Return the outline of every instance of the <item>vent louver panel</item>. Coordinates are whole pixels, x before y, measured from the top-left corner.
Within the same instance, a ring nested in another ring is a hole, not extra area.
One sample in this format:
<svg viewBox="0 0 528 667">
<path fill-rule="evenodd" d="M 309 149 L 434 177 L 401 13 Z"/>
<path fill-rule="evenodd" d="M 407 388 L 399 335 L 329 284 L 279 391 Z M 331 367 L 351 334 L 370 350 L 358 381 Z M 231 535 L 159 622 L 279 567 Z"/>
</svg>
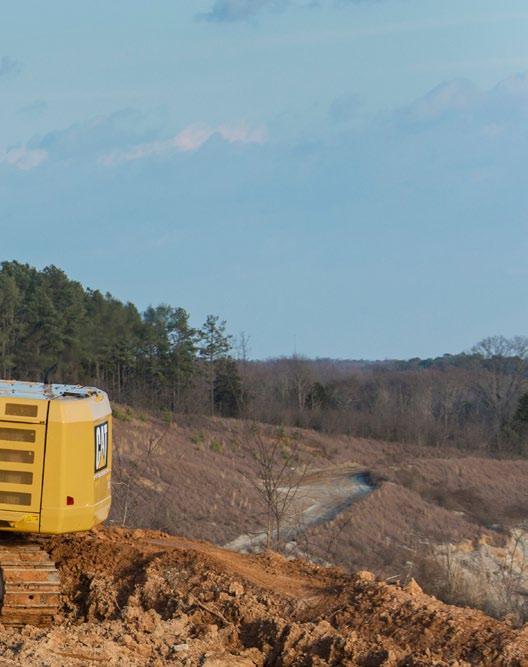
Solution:
<svg viewBox="0 0 528 667">
<path fill-rule="evenodd" d="M 0 470 L 0 483 L 18 484 L 31 485 L 33 482 L 33 472 L 10 470 Z"/>
<path fill-rule="evenodd" d="M 0 427 L 0 440 L 15 442 L 21 442 L 34 443 L 36 438 L 36 431 L 32 429 L 23 429 Z"/>
<path fill-rule="evenodd" d="M 27 493 L 4 491 L 0 491 L 0 503 L 4 504 L 22 506 L 31 506 L 31 494 Z"/>
<path fill-rule="evenodd" d="M 12 412 L 17 412 L 12 421 L 0 423 L 0 510 L 39 511 L 42 488 L 42 479 L 45 433 L 45 426 L 14 421 L 26 418 L 21 413 L 20 408 L 26 409 L 27 419 L 31 419 L 29 409 L 34 409 L 33 405 L 21 405 L 13 403 Z M 7 403 L 5 413 L 9 404 Z"/>
<path fill-rule="evenodd" d="M 35 452 L 27 450 L 1 449 L 0 447 L 0 462 L 11 462 L 18 463 L 33 464 L 35 459 Z"/>
<path fill-rule="evenodd" d="M 25 417 L 29 417 L 33 418 L 38 416 L 38 406 L 36 405 L 27 404 L 7 403 L 5 409 L 5 414 L 9 416 Z"/>
</svg>

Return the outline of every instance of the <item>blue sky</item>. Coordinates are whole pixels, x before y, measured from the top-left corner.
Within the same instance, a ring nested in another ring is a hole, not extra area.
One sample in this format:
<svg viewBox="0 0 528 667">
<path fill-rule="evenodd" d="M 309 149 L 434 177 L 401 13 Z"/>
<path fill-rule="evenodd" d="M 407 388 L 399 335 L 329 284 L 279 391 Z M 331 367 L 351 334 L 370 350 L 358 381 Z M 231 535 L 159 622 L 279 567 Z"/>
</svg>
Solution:
<svg viewBox="0 0 528 667">
<path fill-rule="evenodd" d="M 255 358 L 297 352 L 312 356 L 371 358 L 426 356 L 463 350 L 487 334 L 528 334 L 528 8 L 525 1 L 451 0 L 200 0 L 195 2 L 118 0 L 84 3 L 21 1 L 4 9 L 0 31 L 0 205 L 1 257 L 40 266 L 54 263 L 85 284 L 145 307 L 163 301 L 188 308 L 196 325 L 212 312 L 227 318 L 232 333 L 247 332 Z"/>
</svg>

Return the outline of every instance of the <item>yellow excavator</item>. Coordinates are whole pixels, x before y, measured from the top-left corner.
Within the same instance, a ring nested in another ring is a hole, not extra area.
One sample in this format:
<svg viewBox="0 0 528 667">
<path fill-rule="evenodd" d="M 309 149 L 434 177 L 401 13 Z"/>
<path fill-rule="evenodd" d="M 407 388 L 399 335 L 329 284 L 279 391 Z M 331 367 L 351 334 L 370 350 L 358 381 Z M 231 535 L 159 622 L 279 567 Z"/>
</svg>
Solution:
<svg viewBox="0 0 528 667">
<path fill-rule="evenodd" d="M 111 504 L 112 424 L 111 409 L 106 392 L 90 387 L 0 380 L 0 624 L 20 626 L 28 624 L 45 626 L 51 623 L 59 608 L 61 587 L 58 571 L 48 555 L 31 536 L 37 534 L 54 535 L 88 530 L 107 519 Z"/>
</svg>

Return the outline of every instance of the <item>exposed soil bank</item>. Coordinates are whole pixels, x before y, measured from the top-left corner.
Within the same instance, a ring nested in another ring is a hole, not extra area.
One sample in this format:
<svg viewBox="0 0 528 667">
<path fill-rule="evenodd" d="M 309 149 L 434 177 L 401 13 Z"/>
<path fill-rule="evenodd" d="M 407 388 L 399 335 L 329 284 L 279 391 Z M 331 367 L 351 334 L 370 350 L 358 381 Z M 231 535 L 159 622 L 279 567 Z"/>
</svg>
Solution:
<svg viewBox="0 0 528 667">
<path fill-rule="evenodd" d="M 358 665 L 363 666 L 489 665 L 520 667 L 528 663 L 528 633 L 474 611 L 447 606 L 428 596 L 412 581 L 405 589 L 377 582 L 369 572 L 352 575 L 298 561 L 289 561 L 277 555 L 244 556 L 208 544 L 146 531 L 115 530 L 98 530 L 86 535 L 42 540 L 58 564 L 63 578 L 65 595 L 62 617 L 50 632 L 29 627 L 21 631 L 3 628 L 0 633 L 0 665 L 64 666 L 105 664 L 110 665 L 152 666 L 175 665 L 217 667 Z"/>
</svg>

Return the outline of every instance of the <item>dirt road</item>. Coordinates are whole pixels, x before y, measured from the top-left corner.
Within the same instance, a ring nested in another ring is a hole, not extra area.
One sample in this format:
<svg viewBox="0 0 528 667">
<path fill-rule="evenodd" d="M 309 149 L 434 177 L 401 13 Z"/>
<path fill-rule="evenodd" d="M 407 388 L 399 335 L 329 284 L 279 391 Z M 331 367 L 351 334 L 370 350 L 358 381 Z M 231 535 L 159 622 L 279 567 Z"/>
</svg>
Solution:
<svg viewBox="0 0 528 667">
<path fill-rule="evenodd" d="M 314 471 L 305 476 L 296 493 L 294 499 L 281 528 L 281 539 L 287 542 L 291 542 L 308 527 L 324 523 L 334 518 L 352 504 L 373 491 L 375 487 L 367 470 L 352 463 Z M 241 535 L 224 546 L 227 549 L 244 553 L 257 553 L 266 545 L 266 532 L 258 528 L 255 532 Z M 288 489 L 278 489 L 287 494 Z"/>
</svg>

